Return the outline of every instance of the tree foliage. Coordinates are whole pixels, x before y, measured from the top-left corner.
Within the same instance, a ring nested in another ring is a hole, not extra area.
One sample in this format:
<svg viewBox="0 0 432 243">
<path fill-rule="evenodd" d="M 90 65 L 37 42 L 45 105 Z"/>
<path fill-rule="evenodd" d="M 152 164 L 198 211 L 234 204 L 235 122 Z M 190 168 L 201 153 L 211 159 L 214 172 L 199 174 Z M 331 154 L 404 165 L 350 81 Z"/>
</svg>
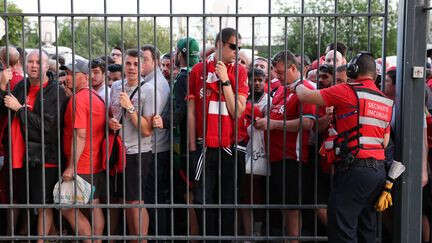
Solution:
<svg viewBox="0 0 432 243">
<path fill-rule="evenodd" d="M 113 47 L 117 46 L 122 47 L 122 40 L 121 21 L 107 21 L 106 28 L 106 36 L 105 33 L 105 23 L 103 19 L 97 18 L 92 18 L 90 21 L 90 32 L 88 27 L 89 19 L 74 19 L 74 31 L 75 39 L 74 47 L 77 54 L 87 58 L 89 57 L 89 50 L 92 57 L 102 56 L 109 53 Z M 123 26 L 123 43 L 125 49 L 134 48 L 138 47 L 138 39 L 137 22 L 129 19 L 124 21 Z M 140 19 L 140 23 L 139 27 L 140 33 L 140 45 L 147 44 L 154 44 L 154 28 L 153 21 Z M 62 23 L 60 27 L 57 43 L 60 46 L 72 47 L 72 22 L 69 20 Z M 161 52 L 165 52 L 169 51 L 169 29 L 156 25 L 156 46 Z M 90 36 L 91 48 L 89 48 L 89 32 Z"/>
<path fill-rule="evenodd" d="M 370 50 L 376 58 L 382 56 L 382 47 L 383 17 L 370 17 L 370 37 L 368 37 L 368 17 L 319 17 L 307 17 L 303 18 L 304 53 L 313 59 L 316 59 L 318 55 L 318 40 L 320 40 L 320 54 L 324 52 L 327 45 L 335 40 L 334 35 L 335 20 L 336 22 L 336 41 L 345 43 L 349 49 L 347 55 L 349 57 L 362 50 L 368 50 L 368 42 L 370 39 Z M 281 43 L 286 43 L 289 49 L 297 53 L 301 53 L 301 36 L 302 18 L 289 18 L 287 22 L 287 37 L 280 40 Z M 397 35 L 397 14 L 395 9 L 389 5 L 388 23 L 387 28 L 386 55 L 396 55 Z M 362 0 L 352 0 L 350 1 L 338 1 L 337 12 L 341 14 L 358 13 L 368 13 L 368 1 Z M 334 0 L 305 1 L 305 12 L 319 14 L 334 13 Z M 370 13 L 384 13 L 384 5 L 378 0 L 371 0 Z M 284 13 L 300 13 L 299 9 L 291 6 L 285 2 L 280 1 Z M 318 22 L 320 22 L 320 30 L 318 30 Z"/>
</svg>

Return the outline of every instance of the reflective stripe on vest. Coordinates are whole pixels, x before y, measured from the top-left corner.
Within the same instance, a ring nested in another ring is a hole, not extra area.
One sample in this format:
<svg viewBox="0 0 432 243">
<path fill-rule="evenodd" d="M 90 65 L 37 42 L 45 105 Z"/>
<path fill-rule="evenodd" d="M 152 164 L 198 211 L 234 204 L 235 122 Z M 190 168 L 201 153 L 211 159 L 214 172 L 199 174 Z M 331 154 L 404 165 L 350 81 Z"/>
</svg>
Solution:
<svg viewBox="0 0 432 243">
<path fill-rule="evenodd" d="M 359 99 L 363 99 L 374 100 L 374 101 L 382 103 L 388 106 L 393 106 L 393 102 L 392 100 L 385 97 L 384 97 L 377 95 L 362 91 L 356 91 L 357 95 Z"/>
<path fill-rule="evenodd" d="M 388 122 L 374 118 L 362 116 L 360 116 L 359 119 L 359 123 L 362 125 L 367 125 L 376 126 L 382 128 L 387 128 L 389 124 L 389 122 Z"/>
<path fill-rule="evenodd" d="M 382 138 L 373 137 L 369 137 L 361 136 L 359 139 L 360 144 L 364 144 L 377 145 L 381 145 L 384 141 L 384 139 Z"/>
</svg>

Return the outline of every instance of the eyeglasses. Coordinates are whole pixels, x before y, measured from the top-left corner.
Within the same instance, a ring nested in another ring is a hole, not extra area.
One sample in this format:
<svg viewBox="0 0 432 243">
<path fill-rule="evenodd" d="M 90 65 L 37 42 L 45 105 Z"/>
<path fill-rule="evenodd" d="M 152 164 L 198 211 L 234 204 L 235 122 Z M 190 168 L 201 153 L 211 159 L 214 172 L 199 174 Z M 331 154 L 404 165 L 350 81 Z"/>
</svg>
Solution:
<svg viewBox="0 0 432 243">
<path fill-rule="evenodd" d="M 237 45 L 238 44 L 235 44 L 227 42 L 223 42 L 223 43 L 228 44 L 229 48 L 234 51 L 237 50 L 241 50 L 242 47 Z"/>
</svg>

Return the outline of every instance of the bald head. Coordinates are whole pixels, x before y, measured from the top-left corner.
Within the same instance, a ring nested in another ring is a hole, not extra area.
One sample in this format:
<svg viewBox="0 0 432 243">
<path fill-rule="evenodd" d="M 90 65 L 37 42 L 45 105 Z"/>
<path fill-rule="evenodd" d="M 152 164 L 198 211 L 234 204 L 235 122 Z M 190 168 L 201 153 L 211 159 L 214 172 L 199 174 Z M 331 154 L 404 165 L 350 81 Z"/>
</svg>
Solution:
<svg viewBox="0 0 432 243">
<path fill-rule="evenodd" d="M 1 63 L 5 66 L 9 66 L 13 67 L 14 66 L 19 62 L 20 56 L 20 55 L 18 51 L 15 47 L 9 46 L 8 48 L 4 47 L 3 46 L 0 50 L 0 59 Z M 8 65 L 5 64 L 9 63 L 8 64 Z M 9 60 L 8 58 L 9 55 Z"/>
<path fill-rule="evenodd" d="M 346 64 L 346 60 L 345 59 L 339 51 L 336 51 L 336 55 L 336 61 L 334 61 L 335 56 L 334 52 L 335 52 L 334 50 L 331 50 L 326 54 L 325 59 L 325 63 L 329 65 L 334 65 L 334 63 L 336 63 L 336 67 Z"/>
</svg>

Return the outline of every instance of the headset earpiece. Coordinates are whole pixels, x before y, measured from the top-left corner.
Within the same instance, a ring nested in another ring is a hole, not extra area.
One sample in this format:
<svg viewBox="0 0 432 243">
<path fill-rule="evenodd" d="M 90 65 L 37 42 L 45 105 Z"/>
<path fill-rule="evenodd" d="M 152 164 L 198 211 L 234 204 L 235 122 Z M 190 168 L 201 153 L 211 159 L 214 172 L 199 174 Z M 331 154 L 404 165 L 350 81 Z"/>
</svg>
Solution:
<svg viewBox="0 0 432 243">
<path fill-rule="evenodd" d="M 369 52 L 366 52 L 362 51 L 363 52 L 358 53 L 355 57 L 351 59 L 349 63 L 347 65 L 347 76 L 352 79 L 356 79 L 358 77 L 359 71 L 359 67 L 357 63 L 359 59 L 360 59 L 362 55 L 368 55 L 372 56 L 373 55 Z"/>
</svg>

